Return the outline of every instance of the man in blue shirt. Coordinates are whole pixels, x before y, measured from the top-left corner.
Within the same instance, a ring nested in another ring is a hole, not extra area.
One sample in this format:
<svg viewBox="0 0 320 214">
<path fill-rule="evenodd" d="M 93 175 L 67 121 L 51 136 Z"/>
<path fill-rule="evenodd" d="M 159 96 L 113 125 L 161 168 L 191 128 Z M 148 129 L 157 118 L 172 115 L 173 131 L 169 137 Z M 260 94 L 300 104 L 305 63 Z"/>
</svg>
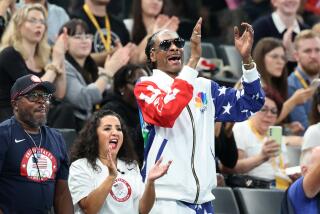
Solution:
<svg viewBox="0 0 320 214">
<path fill-rule="evenodd" d="M 289 200 L 296 214 L 302 214 L 306 213 L 311 214 L 318 214 L 320 211 L 318 207 L 319 200 L 320 200 L 318 195 L 320 191 L 320 146 L 304 151 L 302 154 L 301 161 L 301 166 L 302 176 L 291 185 L 288 191 Z"/>
<path fill-rule="evenodd" d="M 302 88 L 308 90 L 310 84 L 312 80 L 319 77 L 320 67 L 320 38 L 314 33 L 310 30 L 303 30 L 296 36 L 294 44 L 295 46 L 295 51 L 294 55 L 297 61 L 298 65 L 296 69 L 288 78 L 288 97 L 292 96 L 295 92 L 297 90 Z M 309 94 L 305 97 L 306 101 L 303 105 L 298 105 L 294 107 L 289 116 L 292 122 L 296 121 L 300 122 L 305 130 L 309 125 L 308 115 L 311 110 L 311 99 L 313 92 L 311 89 Z"/>
<path fill-rule="evenodd" d="M 55 213 L 73 213 L 73 207 L 70 193 L 67 184 L 68 172 L 68 160 L 66 146 L 64 141 L 62 135 L 55 130 L 45 126 L 48 109 L 51 95 L 55 90 L 54 85 L 49 82 L 42 82 L 39 77 L 32 75 L 26 75 L 16 80 L 11 90 L 11 103 L 13 108 L 14 116 L 7 120 L 0 123 L 0 213 L 48 213 L 53 206 Z"/>
</svg>

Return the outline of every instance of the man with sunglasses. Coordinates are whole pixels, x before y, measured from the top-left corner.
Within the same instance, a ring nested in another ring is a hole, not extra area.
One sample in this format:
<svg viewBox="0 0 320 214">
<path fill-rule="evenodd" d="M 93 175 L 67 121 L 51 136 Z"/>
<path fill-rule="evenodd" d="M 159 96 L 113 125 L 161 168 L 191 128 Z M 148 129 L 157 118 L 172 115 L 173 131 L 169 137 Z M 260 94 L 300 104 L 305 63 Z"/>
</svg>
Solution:
<svg viewBox="0 0 320 214">
<path fill-rule="evenodd" d="M 197 78 L 198 73 L 195 69 L 201 55 L 201 17 L 193 30 L 191 38 L 191 56 L 187 65 L 183 67 L 183 40 L 174 32 L 166 30 L 159 31 L 149 38 L 146 49 L 147 58 L 153 69 L 153 75 L 149 77 L 141 77 L 134 90 L 142 116 L 144 124 L 142 124 L 145 140 L 145 157 L 142 175 L 149 171 L 154 162 L 161 157 L 166 161 L 172 160 L 172 167 L 165 176 L 155 182 L 156 197 L 157 199 L 151 213 L 205 213 L 213 213 L 211 202 L 214 198 L 211 191 L 216 185 L 216 176 L 214 146 L 214 121 L 244 121 L 264 105 L 264 94 L 261 88 L 259 77 L 255 64 L 251 57 L 251 51 L 253 40 L 253 31 L 251 26 L 245 22 L 241 25 L 246 29 L 241 36 L 237 27 L 235 29 L 235 45 L 243 59 L 243 72 L 242 83 L 244 87 L 240 92 L 231 88 L 221 87 L 213 81 L 203 78 Z"/>
<path fill-rule="evenodd" d="M 68 171 L 68 157 L 65 143 L 61 134 L 45 125 L 51 94 L 56 90 L 52 83 L 46 81 L 42 82 L 40 78 L 34 75 L 27 75 L 17 79 L 11 90 L 11 103 L 13 108 L 14 116 L 7 120 L 0 123 L 0 213 L 48 213 L 54 207 L 55 213 L 73 213 L 73 207 L 70 193 L 67 185 Z"/>
</svg>

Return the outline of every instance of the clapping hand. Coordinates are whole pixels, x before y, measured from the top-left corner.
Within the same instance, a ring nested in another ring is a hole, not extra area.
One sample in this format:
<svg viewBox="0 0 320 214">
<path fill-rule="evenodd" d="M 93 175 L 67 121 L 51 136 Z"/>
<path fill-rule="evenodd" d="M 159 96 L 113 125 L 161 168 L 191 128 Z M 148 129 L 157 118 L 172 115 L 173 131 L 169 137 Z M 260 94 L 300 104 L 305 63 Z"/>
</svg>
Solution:
<svg viewBox="0 0 320 214">
<path fill-rule="evenodd" d="M 199 60 L 200 59 L 202 50 L 201 49 L 201 32 L 202 18 L 199 18 L 193 30 L 190 40 L 191 55 L 188 64 L 188 66 L 195 69 Z"/>
<path fill-rule="evenodd" d="M 250 63 L 251 59 L 251 52 L 253 44 L 254 38 L 253 39 L 254 33 L 253 29 L 251 25 L 247 23 L 242 23 L 241 26 L 246 28 L 242 35 L 240 35 L 239 30 L 237 26 L 234 27 L 234 36 L 235 46 L 236 48 L 239 52 L 242 58 L 244 63 L 246 64 Z"/>
<path fill-rule="evenodd" d="M 163 158 L 161 157 L 151 169 L 149 172 L 148 176 L 148 180 L 153 181 L 161 177 L 165 174 L 166 174 L 172 162 L 173 161 L 168 161 L 168 163 L 166 164 L 162 164 L 162 162 Z"/>
<path fill-rule="evenodd" d="M 117 176 L 117 168 L 114 162 L 113 161 L 110 150 L 108 148 L 107 151 L 107 160 L 106 165 L 108 169 L 109 173 L 109 176 L 115 179 Z"/>
</svg>

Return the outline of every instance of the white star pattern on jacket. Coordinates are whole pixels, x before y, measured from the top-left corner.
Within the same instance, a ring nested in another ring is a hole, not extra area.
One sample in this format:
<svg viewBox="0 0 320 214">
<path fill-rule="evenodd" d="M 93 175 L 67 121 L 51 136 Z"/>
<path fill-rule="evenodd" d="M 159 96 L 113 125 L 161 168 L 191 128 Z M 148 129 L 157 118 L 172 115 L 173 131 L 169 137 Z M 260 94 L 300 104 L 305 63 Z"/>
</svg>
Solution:
<svg viewBox="0 0 320 214">
<path fill-rule="evenodd" d="M 218 97 L 219 96 L 227 94 L 226 93 L 227 88 L 224 86 L 218 89 L 219 93 Z"/>
<path fill-rule="evenodd" d="M 224 110 L 223 114 L 227 113 L 230 114 L 230 109 L 232 108 L 232 104 L 231 106 L 229 102 L 228 102 L 227 106 L 221 106 L 225 109 Z"/>
</svg>

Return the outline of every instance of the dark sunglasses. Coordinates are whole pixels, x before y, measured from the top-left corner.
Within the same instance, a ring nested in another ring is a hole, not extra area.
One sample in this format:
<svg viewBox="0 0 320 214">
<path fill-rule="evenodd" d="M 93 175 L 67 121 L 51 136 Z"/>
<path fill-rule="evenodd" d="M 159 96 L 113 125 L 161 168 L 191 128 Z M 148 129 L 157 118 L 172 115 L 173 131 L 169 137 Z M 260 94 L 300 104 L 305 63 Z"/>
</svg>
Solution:
<svg viewBox="0 0 320 214">
<path fill-rule="evenodd" d="M 41 93 L 34 92 L 30 93 L 23 95 L 21 95 L 27 99 L 29 100 L 27 101 L 34 102 L 39 102 L 41 100 L 42 102 L 42 100 L 46 102 L 50 101 L 50 100 L 52 96 L 52 94 L 45 93 Z"/>
<path fill-rule="evenodd" d="M 163 51 L 168 51 L 172 44 L 172 43 L 178 48 L 183 48 L 185 44 L 185 40 L 181 38 L 177 38 L 175 39 L 169 40 L 165 40 L 161 41 L 159 45 L 159 49 Z"/>
</svg>

